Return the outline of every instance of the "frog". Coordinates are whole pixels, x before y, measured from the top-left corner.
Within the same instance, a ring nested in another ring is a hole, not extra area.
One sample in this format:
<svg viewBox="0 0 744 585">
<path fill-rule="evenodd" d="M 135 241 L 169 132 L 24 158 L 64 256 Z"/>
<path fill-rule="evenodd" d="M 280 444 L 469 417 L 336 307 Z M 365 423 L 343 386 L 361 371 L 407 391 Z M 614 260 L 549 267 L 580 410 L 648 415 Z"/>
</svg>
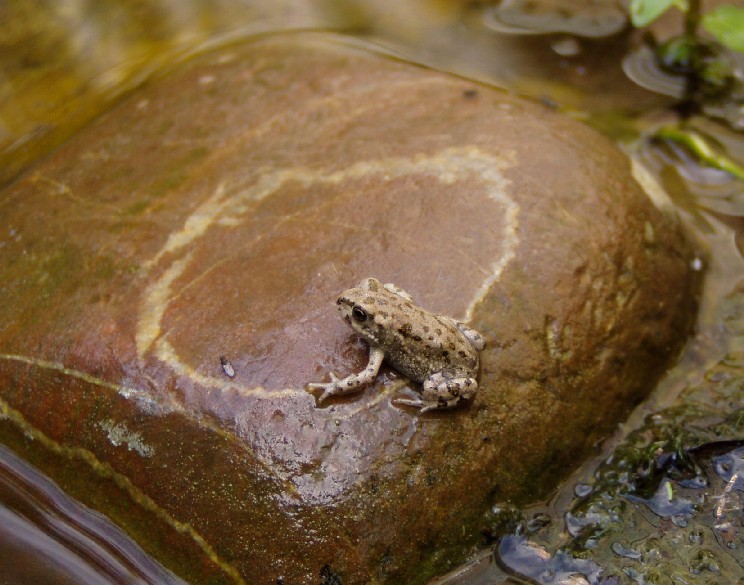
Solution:
<svg viewBox="0 0 744 585">
<path fill-rule="evenodd" d="M 343 320 L 369 344 L 369 358 L 367 366 L 363 370 L 340 379 L 330 371 L 330 382 L 308 383 L 308 391 L 322 390 L 318 404 L 330 397 L 355 393 L 374 381 L 383 361 L 407 378 L 422 384 L 421 397 L 414 399 L 395 398 L 392 403 L 417 407 L 422 414 L 428 411 L 451 409 L 472 398 L 478 390 L 479 354 L 486 346 L 485 337 L 463 323 L 449 317 L 432 313 L 414 303 L 411 295 L 392 283 L 382 284 L 378 279 L 370 277 L 361 281 L 357 286 L 344 291 L 337 297 L 336 304 Z"/>
</svg>

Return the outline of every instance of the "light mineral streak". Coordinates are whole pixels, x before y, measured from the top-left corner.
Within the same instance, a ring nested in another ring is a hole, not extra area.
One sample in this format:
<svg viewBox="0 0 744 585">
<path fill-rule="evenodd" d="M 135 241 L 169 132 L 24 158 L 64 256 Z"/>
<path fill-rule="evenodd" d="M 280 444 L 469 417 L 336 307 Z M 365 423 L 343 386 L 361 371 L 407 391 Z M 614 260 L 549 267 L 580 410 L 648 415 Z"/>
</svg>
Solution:
<svg viewBox="0 0 744 585">
<path fill-rule="evenodd" d="M 173 257 L 205 236 L 213 225 L 227 227 L 239 225 L 243 214 L 250 213 L 253 204 L 273 194 L 289 181 L 305 186 L 319 183 L 337 185 L 343 182 L 372 176 L 384 182 L 415 174 L 424 174 L 448 185 L 471 177 L 483 182 L 487 196 L 504 207 L 504 226 L 501 255 L 491 266 L 460 320 L 467 322 L 471 320 L 475 309 L 501 275 L 514 256 L 519 242 L 517 233 L 519 207 L 506 191 L 510 183 L 501 172 L 512 164 L 511 156 L 495 157 L 473 146 L 448 148 L 434 154 L 422 154 L 407 158 L 399 157 L 358 162 L 342 169 L 310 169 L 299 167 L 265 172 L 253 179 L 254 183 L 243 187 L 238 185 L 230 188 L 224 180 L 184 223 L 183 227 L 170 235 L 164 246 L 145 266 L 152 271 L 164 258 Z M 207 387 L 218 388 L 260 398 L 273 398 L 306 394 L 302 388 L 291 388 L 268 390 L 262 387 L 251 387 L 233 382 L 226 383 L 223 378 L 200 374 L 182 361 L 175 349 L 162 334 L 162 320 L 171 300 L 178 295 L 172 284 L 186 271 L 192 256 L 187 254 L 179 258 L 173 259 L 161 275 L 152 282 L 145 292 L 136 335 L 137 351 L 141 360 L 149 350 L 176 371 Z"/>
<path fill-rule="evenodd" d="M 24 363 L 41 368 L 56 371 L 68 376 L 76 378 L 88 383 L 112 390 L 127 399 L 141 403 L 149 410 L 156 412 L 183 412 L 183 408 L 175 402 L 164 404 L 155 400 L 146 390 L 139 389 L 106 381 L 81 371 L 69 368 L 60 363 L 17 354 L 0 354 L 0 359 Z"/>
</svg>

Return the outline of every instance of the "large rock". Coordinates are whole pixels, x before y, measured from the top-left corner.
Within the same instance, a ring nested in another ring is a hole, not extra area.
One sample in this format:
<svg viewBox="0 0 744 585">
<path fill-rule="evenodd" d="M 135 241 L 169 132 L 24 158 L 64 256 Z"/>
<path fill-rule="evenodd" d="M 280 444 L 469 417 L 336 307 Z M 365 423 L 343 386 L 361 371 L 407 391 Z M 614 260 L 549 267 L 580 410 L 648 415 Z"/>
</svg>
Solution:
<svg viewBox="0 0 744 585">
<path fill-rule="evenodd" d="M 70 493 L 112 517 L 164 563 L 195 583 L 316 583 L 325 564 L 348 585 L 356 583 L 420 583 L 464 557 L 479 540 L 480 518 L 493 500 L 525 501 L 541 496 L 648 391 L 683 341 L 691 325 L 698 277 L 689 268 L 693 255 L 673 218 L 657 209 L 631 176 L 628 161 L 605 138 L 552 110 L 463 80 L 387 59 L 321 35 L 273 37 L 201 57 L 141 92 L 96 123 L 2 194 L 4 222 L 0 276 L 0 438 L 52 476 Z M 455 411 L 424 414 L 391 403 L 395 396 L 413 395 L 417 387 L 384 368 L 373 388 L 317 406 L 305 383 L 360 370 L 366 362 L 368 348 L 336 315 L 334 295 L 368 275 L 397 283 L 426 308 L 470 322 L 489 342 L 481 357 L 480 391 L 470 405 Z M 231 379 L 221 365 L 221 355 L 235 368 Z"/>
</svg>

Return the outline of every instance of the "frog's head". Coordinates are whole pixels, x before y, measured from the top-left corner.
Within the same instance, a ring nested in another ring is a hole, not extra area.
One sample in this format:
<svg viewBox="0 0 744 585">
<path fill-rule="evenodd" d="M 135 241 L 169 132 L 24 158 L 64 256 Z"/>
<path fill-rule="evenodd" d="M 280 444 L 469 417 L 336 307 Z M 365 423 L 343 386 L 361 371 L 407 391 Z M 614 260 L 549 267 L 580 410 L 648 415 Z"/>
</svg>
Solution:
<svg viewBox="0 0 744 585">
<path fill-rule="evenodd" d="M 336 303 L 343 319 L 351 328 L 372 343 L 379 344 L 381 334 L 385 329 L 389 316 L 385 309 L 387 302 L 385 297 L 387 293 L 380 282 L 373 278 L 367 278 L 353 288 L 343 291 L 339 296 Z"/>
</svg>

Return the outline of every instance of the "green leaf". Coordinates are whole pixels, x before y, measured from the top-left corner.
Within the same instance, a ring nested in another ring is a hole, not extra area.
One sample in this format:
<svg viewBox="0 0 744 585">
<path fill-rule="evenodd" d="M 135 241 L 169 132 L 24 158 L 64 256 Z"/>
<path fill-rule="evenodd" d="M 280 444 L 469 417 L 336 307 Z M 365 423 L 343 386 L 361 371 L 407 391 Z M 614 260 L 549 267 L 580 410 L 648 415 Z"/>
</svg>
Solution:
<svg viewBox="0 0 744 585">
<path fill-rule="evenodd" d="M 703 27 L 721 43 L 727 47 L 735 51 L 744 52 L 744 9 L 733 5 L 721 5 L 704 15 L 702 22 Z"/>
<path fill-rule="evenodd" d="M 684 11 L 687 11 L 687 0 L 631 0 L 630 9 L 631 21 L 633 25 L 638 28 L 646 26 L 655 20 L 671 7 L 675 6 Z"/>
</svg>

